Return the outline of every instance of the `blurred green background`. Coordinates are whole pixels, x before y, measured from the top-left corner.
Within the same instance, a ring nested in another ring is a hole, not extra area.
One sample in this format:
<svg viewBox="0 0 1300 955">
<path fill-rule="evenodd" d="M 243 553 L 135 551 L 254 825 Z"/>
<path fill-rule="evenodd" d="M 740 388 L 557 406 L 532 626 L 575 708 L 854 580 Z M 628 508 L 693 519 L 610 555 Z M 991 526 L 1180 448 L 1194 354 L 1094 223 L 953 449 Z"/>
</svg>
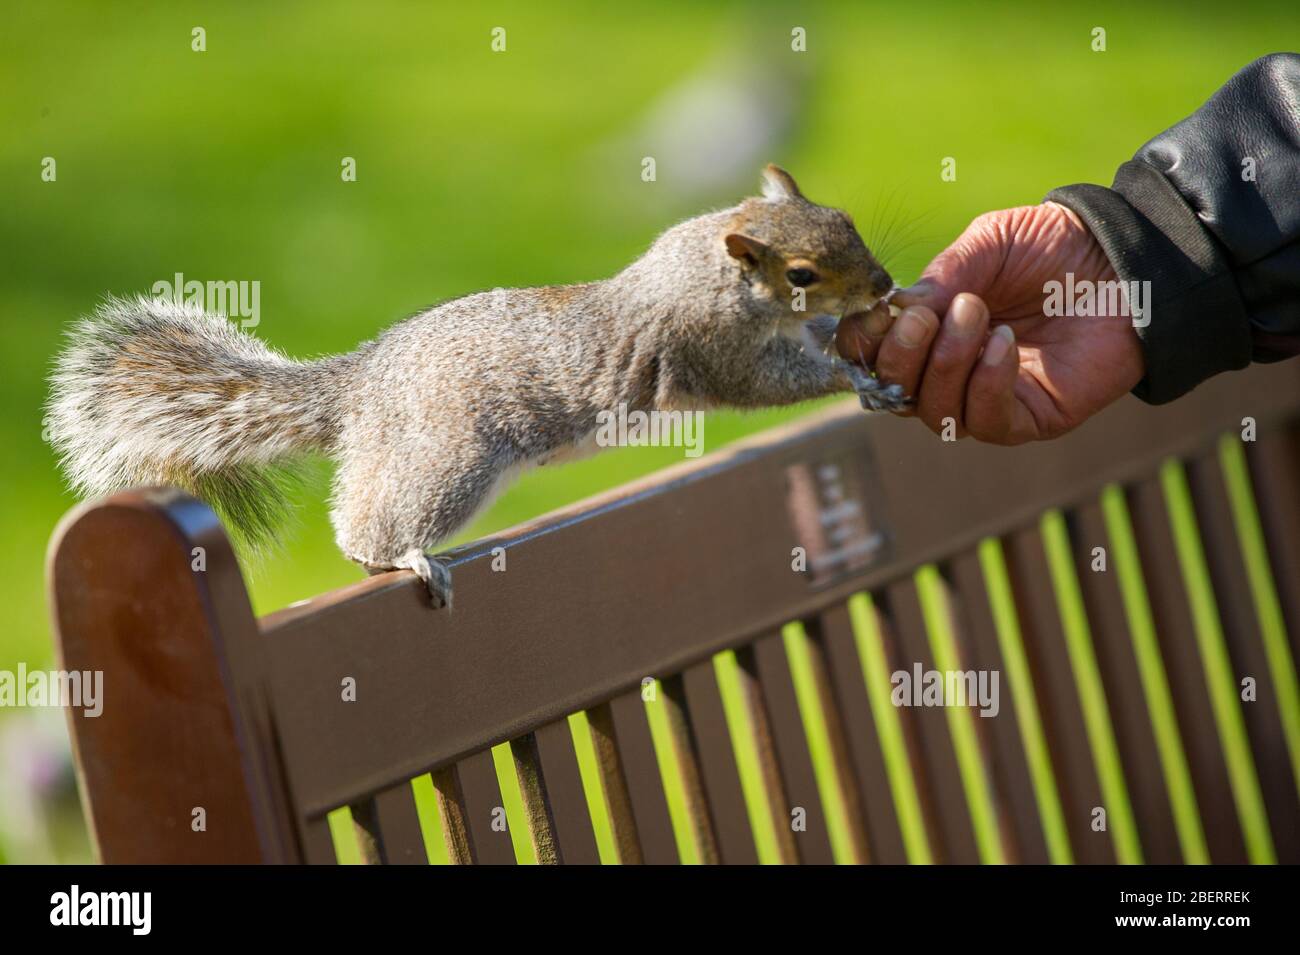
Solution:
<svg viewBox="0 0 1300 955">
<path fill-rule="evenodd" d="M 4 344 L 0 357 L 0 529 L 0 669 L 48 667 L 52 660 L 43 578 L 45 546 L 58 519 L 72 504 L 41 434 L 45 379 L 64 328 L 108 292 L 137 293 L 170 276 L 261 282 L 261 337 L 295 357 L 346 350 L 427 304 L 483 288 L 586 281 L 618 271 L 672 221 L 752 192 L 762 161 L 785 164 L 815 201 L 847 207 L 903 283 L 980 211 L 1038 201 L 1051 187 L 1075 181 L 1102 182 L 1144 141 L 1194 109 L 1236 69 L 1296 39 L 1295 3 L 853 4 L 252 3 L 6 3 L 0 33 L 0 321 Z M 327 464 L 318 462 L 292 535 L 279 555 L 248 570 L 260 614 L 356 579 L 362 574 L 335 551 L 326 513 Z M 479 536 L 682 459 L 680 449 L 626 449 L 524 478 L 463 536 Z M 756 113 L 757 144 L 725 144 L 744 172 L 718 179 L 664 160 L 653 139 L 672 131 L 676 109 L 689 135 L 692 100 L 720 90 Z M 706 449 L 807 411 L 807 407 L 750 415 L 710 415 Z M 53 847 L 0 841 L 0 858 L 85 857 L 84 838 L 56 818 Z M 656 182 L 641 181 L 642 155 L 660 156 Z M 940 181 L 942 158 L 956 158 L 957 181 Z M 357 161 L 357 182 L 341 181 L 342 157 Z M 790 50 L 795 26 L 807 30 L 807 52 Z M 491 51 L 491 30 L 506 28 L 506 52 Z M 57 161 L 57 181 L 41 181 L 43 157 Z M 193 28 L 206 29 L 206 52 L 191 50 Z M 1106 52 L 1091 50 L 1094 27 L 1106 29 Z M 0 731 L 29 714 L 0 710 Z"/>
</svg>

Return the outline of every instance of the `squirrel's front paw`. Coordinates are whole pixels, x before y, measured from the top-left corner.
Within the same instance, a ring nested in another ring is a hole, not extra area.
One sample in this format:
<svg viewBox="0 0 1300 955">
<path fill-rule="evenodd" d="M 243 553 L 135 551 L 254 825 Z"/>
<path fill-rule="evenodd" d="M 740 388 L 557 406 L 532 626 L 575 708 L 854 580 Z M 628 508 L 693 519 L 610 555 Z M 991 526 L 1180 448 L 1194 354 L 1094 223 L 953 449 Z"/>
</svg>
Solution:
<svg viewBox="0 0 1300 955">
<path fill-rule="evenodd" d="M 874 412 L 897 412 L 905 409 L 913 403 L 913 399 L 905 395 L 900 385 L 894 384 L 886 385 L 873 375 L 865 371 L 856 364 L 844 362 L 845 370 L 864 410 Z"/>
</svg>

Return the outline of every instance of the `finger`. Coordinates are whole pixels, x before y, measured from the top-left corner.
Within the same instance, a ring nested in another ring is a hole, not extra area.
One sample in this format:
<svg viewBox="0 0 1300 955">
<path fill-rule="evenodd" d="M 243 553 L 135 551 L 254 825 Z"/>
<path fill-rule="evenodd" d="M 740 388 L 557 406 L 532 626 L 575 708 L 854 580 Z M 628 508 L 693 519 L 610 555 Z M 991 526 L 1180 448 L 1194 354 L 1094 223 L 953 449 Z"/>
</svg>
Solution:
<svg viewBox="0 0 1300 955">
<path fill-rule="evenodd" d="M 928 308 L 914 307 L 903 310 L 880 346 L 875 368 L 880 379 L 888 384 L 898 384 L 908 396 L 916 395 L 926 364 L 930 345 L 938 331 L 940 323 L 936 314 Z"/>
<path fill-rule="evenodd" d="M 890 301 L 901 308 L 920 306 L 929 308 L 939 313 L 944 312 L 950 300 L 950 295 L 945 296 L 946 289 L 930 278 L 924 276 L 911 286 L 897 290 Z"/>
<path fill-rule="evenodd" d="M 942 433 L 954 425 L 959 436 L 964 434 L 965 401 L 968 382 L 986 338 L 990 314 L 982 299 L 969 293 L 962 293 L 955 297 L 933 344 L 918 394 L 917 414 L 936 432 Z"/>
<path fill-rule="evenodd" d="M 835 336 L 836 348 L 840 356 L 846 360 L 868 367 L 874 364 L 881 342 L 894 321 L 888 306 L 882 301 L 868 311 L 846 316 L 837 324 Z"/>
<path fill-rule="evenodd" d="M 1001 325 L 990 336 L 978 363 L 971 375 L 966 396 L 965 423 L 968 433 L 977 440 L 998 444 L 1017 443 L 1011 441 L 1015 412 L 1014 386 L 1019 366 L 1014 333 L 1009 325 Z"/>
<path fill-rule="evenodd" d="M 995 279 L 1001 264 L 1003 244 L 998 224 L 1003 213 L 995 212 L 976 217 L 960 236 L 931 262 L 914 285 L 896 292 L 890 300 L 900 307 L 922 305 L 931 309 L 937 314 L 945 314 L 955 296 L 963 290 L 983 295 Z"/>
</svg>

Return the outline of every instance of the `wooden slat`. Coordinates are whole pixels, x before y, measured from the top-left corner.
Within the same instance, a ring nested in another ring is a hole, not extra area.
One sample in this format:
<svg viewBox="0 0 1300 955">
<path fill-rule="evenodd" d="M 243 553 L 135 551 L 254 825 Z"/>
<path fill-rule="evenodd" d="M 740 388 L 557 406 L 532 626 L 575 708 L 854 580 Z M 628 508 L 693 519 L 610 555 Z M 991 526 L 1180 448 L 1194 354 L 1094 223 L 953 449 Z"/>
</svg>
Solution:
<svg viewBox="0 0 1300 955">
<path fill-rule="evenodd" d="M 504 818 L 503 802 L 490 748 L 467 757 L 457 764 L 431 773 L 439 800 L 445 836 L 451 858 L 458 863 L 509 865 L 517 862 L 508 828 L 493 829 L 494 819 Z"/>
<path fill-rule="evenodd" d="M 966 772 L 972 776 L 972 785 L 981 787 L 986 806 L 980 810 L 987 815 L 986 824 L 993 823 L 997 828 L 986 833 L 987 843 L 981 847 L 983 861 L 999 858 L 1005 860 L 1014 847 L 1007 829 L 999 823 L 1010 811 L 997 786 L 997 778 L 988 768 L 992 760 L 992 746 L 988 717 L 981 716 L 981 708 L 969 706 L 965 710 L 973 731 L 975 750 L 973 764 L 967 764 Z M 968 618 L 951 576 L 951 568 L 940 565 L 933 584 L 940 602 L 938 609 L 951 637 L 950 651 L 956 670 L 971 671 L 969 647 L 970 637 L 967 632 Z M 972 821 L 977 818 L 972 808 Z"/>
<path fill-rule="evenodd" d="M 999 800 L 999 827 L 1005 841 L 1010 841 L 1009 861 L 1038 864 L 1050 862 L 1042 821 L 1020 730 L 1017 701 L 1003 662 L 991 606 L 977 552 L 969 550 L 953 558 L 948 565 L 955 593 L 958 624 L 964 637 L 964 649 L 971 668 L 999 673 L 999 711 L 997 717 L 976 719 L 976 726 L 987 738 L 987 762 Z"/>
<path fill-rule="evenodd" d="M 1128 789 L 1138 827 L 1145 863 L 1176 864 L 1183 861 L 1169 794 L 1124 607 L 1117 574 L 1140 572 L 1137 568 L 1116 567 L 1100 504 L 1092 500 L 1067 517 L 1075 558 L 1075 564 Z M 1100 547 L 1106 552 L 1106 570 L 1093 571 L 1093 549 Z"/>
<path fill-rule="evenodd" d="M 858 653 L 848 610 L 843 604 L 838 604 L 823 612 L 807 626 L 810 640 L 819 645 L 827 661 L 827 670 L 837 710 L 841 715 L 847 759 L 853 773 L 861 803 L 861 813 L 866 826 L 867 856 L 871 862 L 886 864 L 904 864 L 908 862 L 897 812 Z"/>
<path fill-rule="evenodd" d="M 804 623 L 805 637 L 803 644 L 816 705 L 820 712 L 830 751 L 833 771 L 832 785 L 845 814 L 844 820 L 853 854 L 847 861 L 862 863 L 869 861 L 869 857 L 864 799 L 853 773 L 845 719 L 839 708 L 836 694 L 832 687 L 829 659 L 819 637 L 819 618 Z M 844 622 L 850 624 L 846 616 Z"/>
<path fill-rule="evenodd" d="M 1109 831 L 1099 832 L 1092 830 L 1094 807 L 1106 808 L 1088 739 L 1085 723 L 1047 562 L 1043 539 L 1036 528 L 1014 532 L 1006 542 L 1007 563 L 1026 649 L 1035 681 L 1057 782 L 1065 813 L 1065 824 L 1077 863 L 1115 863 L 1115 849 Z"/>
<path fill-rule="evenodd" d="M 1248 859 L 1197 645 L 1188 596 L 1180 571 L 1169 514 L 1158 477 L 1136 484 L 1128 493 L 1128 507 L 1138 548 L 1143 575 L 1199 809 L 1212 863 L 1246 864 Z"/>
<path fill-rule="evenodd" d="M 759 683 L 781 775 L 785 804 L 784 826 L 792 831 L 800 861 L 813 864 L 830 864 L 834 862 L 825 812 L 817 785 L 813 765 L 781 634 L 774 632 L 760 637 L 750 646 L 737 654 L 740 663 Z M 793 813 L 802 809 L 803 830 L 792 829 Z"/>
<path fill-rule="evenodd" d="M 980 861 L 970 813 L 966 800 L 946 713 L 942 707 L 911 706 L 910 712 L 916 731 L 935 824 L 942 838 L 930 840 L 936 861 L 974 865 Z M 922 672 L 935 669 L 934 660 L 916 587 L 912 579 L 908 577 L 891 584 L 885 594 L 882 616 L 888 619 L 898 650 L 898 669 L 908 673 L 909 681 L 914 683 L 915 665 L 920 664 Z"/>
<path fill-rule="evenodd" d="M 643 862 L 647 864 L 671 864 L 679 862 L 671 820 L 643 700 L 639 687 L 589 711 L 589 718 L 593 732 L 600 737 L 597 749 L 604 766 L 607 789 L 619 794 L 611 798 L 611 816 L 617 815 L 620 821 L 616 825 L 621 852 L 634 846 L 633 858 L 623 857 L 624 862 Z"/>
<path fill-rule="evenodd" d="M 1283 729 L 1275 684 L 1262 640 L 1258 617 L 1218 460 L 1212 455 L 1195 459 L 1187 464 L 1187 476 L 1224 636 L 1233 668 L 1232 680 L 1244 720 L 1276 850 L 1280 859 L 1293 861 L 1300 857 L 1300 800 Z M 1255 678 L 1257 696 L 1254 702 L 1240 701 L 1242 677 Z"/>
<path fill-rule="evenodd" d="M 677 764 L 687 812 L 689 816 L 694 847 L 702 863 L 715 865 L 721 860 L 711 812 L 705 792 L 692 719 L 686 701 L 682 678 L 678 675 L 661 680 L 662 695 L 655 702 L 666 710 L 669 738 Z"/>
<path fill-rule="evenodd" d="M 388 788 L 363 801 L 352 806 L 352 816 L 364 860 L 368 864 L 427 864 L 428 861 L 413 794 L 409 781 Z"/>
<path fill-rule="evenodd" d="M 1300 573 L 1300 424 L 1293 423 L 1284 428 L 1258 435 L 1258 441 L 1247 444 L 1247 459 L 1273 577 L 1274 588 L 1281 606 L 1293 661 L 1300 661 Z"/>
<path fill-rule="evenodd" d="M 723 864 L 757 864 L 758 856 L 720 693 L 712 660 L 707 659 L 688 668 L 682 673 L 680 682 L 686 709 L 690 716 L 690 728 L 720 859 Z"/>
<path fill-rule="evenodd" d="M 784 782 L 776 751 L 776 746 L 760 682 L 755 673 L 756 667 L 752 659 L 752 650 L 741 648 L 735 651 L 736 665 L 734 672 L 740 688 L 755 747 L 759 771 L 776 842 L 778 860 L 783 864 L 796 864 L 800 858 L 791 827 L 791 818 L 788 812 L 789 800 L 784 791 Z"/>
<path fill-rule="evenodd" d="M 530 839 L 538 864 L 548 865 L 560 863 L 559 852 L 555 832 L 556 828 L 546 784 L 542 773 L 535 735 L 531 733 L 510 741 L 510 748 L 523 803 Z"/>
<path fill-rule="evenodd" d="M 534 738 L 547 800 L 549 804 L 559 862 L 567 864 L 599 864 L 600 860 L 568 718 L 547 724 L 536 731 Z"/>
<path fill-rule="evenodd" d="M 601 782 L 601 789 L 607 816 L 614 840 L 620 863 L 624 865 L 643 864 L 643 858 L 628 786 L 622 767 L 611 715 L 607 703 L 587 710 L 587 716 Z"/>
<path fill-rule="evenodd" d="M 457 768 L 454 764 L 431 772 L 431 779 L 435 792 L 445 842 L 450 862 L 456 865 L 474 864 L 475 861 Z"/>
<path fill-rule="evenodd" d="M 302 859 L 305 863 L 315 865 L 336 865 L 337 861 L 331 830 L 327 816 L 321 816 L 314 819 L 301 822 L 299 829 Z"/>
</svg>

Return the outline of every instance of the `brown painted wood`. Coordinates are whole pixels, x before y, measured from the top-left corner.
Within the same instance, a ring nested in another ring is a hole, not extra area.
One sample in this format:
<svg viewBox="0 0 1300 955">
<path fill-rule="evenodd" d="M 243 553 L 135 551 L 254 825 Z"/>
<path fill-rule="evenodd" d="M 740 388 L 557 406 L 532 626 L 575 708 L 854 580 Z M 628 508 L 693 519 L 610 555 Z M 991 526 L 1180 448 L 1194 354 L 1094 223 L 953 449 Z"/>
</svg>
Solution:
<svg viewBox="0 0 1300 955">
<path fill-rule="evenodd" d="M 852 403 L 451 553 L 458 597 L 456 614 L 434 611 L 409 573 L 376 577 L 274 614 L 257 630 L 232 554 L 210 510 L 174 492 L 132 492 L 77 511 L 56 535 L 50 565 L 51 603 L 65 668 L 105 668 L 114 712 L 94 721 L 72 717 L 72 732 L 101 856 L 107 861 L 295 861 L 320 842 L 298 834 L 297 822 L 368 798 L 424 772 L 432 772 L 445 813 L 463 812 L 459 857 L 514 857 L 507 832 L 485 841 L 478 807 L 500 802 L 487 746 L 518 738 L 575 711 L 635 693 L 644 673 L 674 673 L 793 619 L 810 619 L 859 590 L 881 589 L 925 562 L 940 561 L 986 537 L 1029 522 L 1046 506 L 1067 506 L 1092 497 L 1104 483 L 1144 479 L 1165 456 L 1197 454 L 1249 412 L 1266 429 L 1300 409 L 1300 379 L 1294 367 L 1274 366 L 1212 380 L 1181 401 L 1158 409 L 1124 401 L 1060 441 L 1017 449 L 941 444 L 912 421 L 861 414 Z M 831 459 L 840 475 L 837 494 L 876 489 L 853 503 L 884 543 L 865 565 L 817 579 L 790 572 L 791 548 L 807 543 L 788 511 L 791 468 L 815 480 Z M 1168 546 L 1153 550 L 1167 565 L 1143 564 L 1162 596 L 1153 602 L 1185 740 L 1209 718 L 1211 733 L 1188 747 L 1203 817 L 1214 811 L 1222 762 L 1203 690 L 1193 693 L 1200 664 L 1190 628 L 1177 632 L 1177 562 Z M 774 728 L 767 725 L 757 680 L 744 680 L 770 785 L 776 762 Z M 192 789 L 205 794 L 211 845 L 189 839 L 180 806 Z M 923 758 L 917 783 L 931 829 L 946 795 Z M 1207 828 L 1215 861 L 1232 861 L 1235 815 L 1229 803 L 1228 824 Z M 590 559 L 594 539 L 636 542 L 596 562 Z M 355 703 L 339 704 L 338 686 L 348 676 L 364 689 Z M 208 563 L 202 576 L 183 571 L 194 546 L 203 546 Z M 491 573 L 493 551 L 509 550 L 511 575 Z M 910 747 L 922 751 L 915 719 L 903 720 Z M 1286 550 L 1270 529 L 1276 574 Z M 1286 496 L 1264 492 L 1260 504 L 1276 509 Z M 632 770 L 647 766 L 643 745 Z"/>
<path fill-rule="evenodd" d="M 1076 569 L 1128 791 L 1138 829 L 1144 862 L 1156 864 L 1177 864 L 1183 861 L 1170 799 L 1123 602 L 1118 575 L 1127 573 L 1140 574 L 1140 569 L 1116 566 L 1100 502 L 1089 502 L 1067 516 Z M 1093 571 L 1093 549 L 1103 547 L 1106 557 L 1105 571 Z"/>
<path fill-rule="evenodd" d="M 608 756 L 617 753 L 617 763 L 609 771 L 617 788 L 617 776 L 621 776 L 625 794 L 619 796 L 619 802 L 626 801 L 627 808 L 618 807 L 618 815 L 624 822 L 619 828 L 625 829 L 629 810 L 639 859 L 624 858 L 623 862 L 638 861 L 648 864 L 672 864 L 680 862 L 643 699 L 639 688 L 623 694 L 588 713 L 593 732 L 601 737 L 600 752 Z"/>
<path fill-rule="evenodd" d="M 978 760 L 982 769 L 987 798 L 998 823 L 999 846 L 1004 858 L 1015 859 L 1015 842 L 1005 820 L 1012 810 L 997 785 L 997 775 L 990 770 L 993 759 L 993 745 L 988 717 L 980 716 L 978 707 L 970 709 Z M 961 605 L 961 596 L 956 589 L 950 567 L 942 564 L 935 568 L 939 571 L 936 582 L 939 607 L 952 638 L 952 648 L 957 668 L 964 671 L 972 670 L 970 646 L 971 638 L 967 631 L 971 617 Z"/>
<path fill-rule="evenodd" d="M 599 855 L 570 725 L 567 719 L 561 719 L 540 727 L 534 735 L 538 761 L 554 828 L 557 861 L 561 863 L 590 865 L 599 864 Z"/>
<path fill-rule="evenodd" d="M 523 803 L 530 839 L 538 864 L 548 865 L 559 864 L 560 860 L 556 836 L 556 827 L 546 783 L 544 779 L 535 735 L 530 733 L 511 741 L 510 748 Z"/>
<path fill-rule="evenodd" d="M 761 686 L 750 647 L 742 647 L 735 651 L 737 665 L 735 672 L 742 696 L 755 748 L 755 753 L 766 799 L 766 807 L 777 843 L 778 860 L 783 864 L 797 864 L 799 857 L 788 809 L 791 803 L 784 790 L 784 781 L 776 751 L 776 744 Z"/>
<path fill-rule="evenodd" d="M 677 675 L 660 681 L 662 693 L 654 703 L 664 708 L 669 729 L 669 740 L 676 762 L 691 827 L 692 843 L 700 861 L 705 864 L 718 864 L 720 856 L 711 811 L 705 794 L 702 771 L 690 714 L 685 699 L 685 693 L 681 677 Z"/>
<path fill-rule="evenodd" d="M 841 604 L 827 609 L 807 625 L 808 637 L 818 645 L 825 656 L 827 673 L 837 709 L 840 714 L 847 761 L 855 780 L 860 803 L 860 813 L 866 829 L 868 861 L 885 864 L 904 864 L 908 861 L 883 755 L 847 608 Z"/>
<path fill-rule="evenodd" d="M 76 508 L 60 525 L 50 546 L 49 575 L 59 669 L 103 673 L 103 711 L 89 718 L 81 708 L 68 711 L 69 726 L 89 825 L 104 863 L 229 863 L 300 861 L 291 809 L 275 762 L 271 712 L 259 684 L 262 645 L 233 552 L 215 516 L 207 507 L 175 490 L 142 490 Z M 197 808 L 207 815 L 204 832 L 191 827 Z"/>
<path fill-rule="evenodd" d="M 503 802 L 491 750 L 487 749 L 462 759 L 454 769 L 454 780 L 446 773 L 435 774 L 433 780 L 440 797 L 448 803 L 449 813 L 443 814 L 450 852 L 457 861 L 496 865 L 514 865 L 517 860 L 508 828 L 493 828 L 494 820 L 504 818 Z"/>
<path fill-rule="evenodd" d="M 386 789 L 352 807 L 352 816 L 363 858 L 368 864 L 426 865 L 428 861 L 413 792 L 409 782 L 402 782 Z"/>
<path fill-rule="evenodd" d="M 1086 731 L 1080 700 L 1069 657 L 1042 538 L 1036 527 L 1014 532 L 1005 542 L 1007 562 L 1026 651 L 1034 679 L 1072 850 L 1077 862 L 1113 864 L 1116 860 L 1111 834 L 1092 830 L 1094 808 L 1105 806 Z"/>
<path fill-rule="evenodd" d="M 926 561 L 941 560 L 987 536 L 1035 519 L 1042 509 L 1092 496 L 1106 482 L 1149 474 L 1161 456 L 1209 446 L 1217 429 L 1238 423 L 1243 403 L 1265 424 L 1300 404 L 1300 375 L 1273 367 L 1210 381 L 1177 404 L 1148 409 L 1126 399 L 1059 441 L 1011 449 L 964 443 L 944 445 L 913 422 L 836 407 L 815 418 L 450 553 L 457 591 L 457 613 L 432 611 L 409 573 L 379 576 L 267 618 L 269 678 L 275 697 L 297 701 L 277 716 L 289 778 L 304 812 L 328 809 L 459 758 L 487 741 L 499 742 L 637 687 L 643 675 L 671 673 L 793 619 L 806 619 L 857 590 L 880 586 Z M 872 566 L 818 586 L 790 570 L 790 553 L 799 540 L 787 515 L 787 467 L 820 460 L 834 454 L 841 469 L 872 468 L 862 480 L 880 486 L 880 504 L 872 519 L 886 534 L 888 543 Z M 325 705 L 342 672 L 386 687 L 344 708 Z M 586 560 L 593 534 L 602 540 L 635 541 L 600 560 Z M 509 551 L 510 575 L 491 572 L 493 548 Z M 863 447 L 868 455 L 844 457 L 844 448 Z"/>
<path fill-rule="evenodd" d="M 1259 434 L 1256 442 L 1247 444 L 1247 460 L 1271 567 L 1274 585 L 1284 617 L 1293 661 L 1300 661 L 1300 573 L 1300 424 L 1293 424 L 1270 433 Z"/>
<path fill-rule="evenodd" d="M 869 852 L 864 814 L 864 801 L 854 777 L 844 717 L 839 708 L 829 672 L 829 660 L 818 635 L 818 619 L 804 622 L 805 639 L 804 644 L 815 700 L 820 711 L 826 734 L 834 773 L 830 782 L 844 810 L 846 826 L 852 852 L 847 861 L 859 864 L 869 861 Z"/>
<path fill-rule="evenodd" d="M 986 737 L 986 759 L 999 808 L 999 827 L 1007 846 L 1008 861 L 1037 864 L 1050 863 L 1042 821 L 1023 743 L 1018 715 L 1020 706 L 1006 673 L 987 591 L 977 552 L 969 550 L 954 557 L 947 566 L 956 598 L 957 626 L 963 635 L 963 648 L 969 668 L 999 672 L 999 711 L 997 717 L 977 718 L 976 726 Z"/>
<path fill-rule="evenodd" d="M 303 822 L 300 827 L 300 839 L 302 860 L 307 864 L 320 865 L 337 865 L 337 859 L 330 827 L 327 817 L 322 816 L 312 820 Z"/>
<path fill-rule="evenodd" d="M 1194 459 L 1185 466 L 1225 642 L 1235 671 L 1232 675 L 1253 756 L 1254 763 L 1279 860 L 1293 862 L 1300 858 L 1300 800 L 1282 725 L 1275 684 L 1263 644 L 1260 626 L 1223 478 L 1216 455 L 1211 454 Z M 1240 701 L 1242 677 L 1253 677 L 1257 684 L 1255 702 Z"/>
<path fill-rule="evenodd" d="M 792 831 L 800 862 L 815 864 L 832 864 L 834 859 L 830 842 L 825 811 L 818 788 L 806 735 L 781 634 L 774 631 L 765 635 L 737 654 L 742 666 L 758 681 L 767 714 L 782 782 L 784 798 L 784 827 Z M 793 814 L 801 809 L 803 814 L 803 831 L 792 829 Z"/>
<path fill-rule="evenodd" d="M 936 861 L 973 865 L 980 862 L 970 812 L 966 800 L 945 710 L 941 707 L 909 706 L 908 711 L 918 738 L 922 771 L 930 798 L 930 807 L 940 839 L 931 838 L 931 847 Z M 918 663 L 923 673 L 936 668 L 916 587 L 909 576 L 890 585 L 882 602 L 882 614 L 887 617 L 898 648 L 897 668 L 913 677 Z"/>
<path fill-rule="evenodd" d="M 438 805 L 444 839 L 450 861 L 455 865 L 472 864 L 476 861 L 465 811 L 464 798 L 461 788 L 458 767 L 453 765 L 432 772 L 431 777 Z"/>
<path fill-rule="evenodd" d="M 940 860 L 943 856 L 944 836 L 939 824 L 939 806 L 932 779 L 928 776 L 922 743 L 922 736 L 917 717 L 918 708 L 893 706 L 902 735 L 908 764 L 919 805 L 928 845 L 933 860 Z M 866 610 L 873 623 L 875 636 L 880 645 L 886 674 L 893 674 L 903 668 L 904 655 L 890 611 L 887 591 L 882 591 L 872 595 L 873 599 Z M 892 707 L 892 687 L 888 682 L 881 690 Z M 914 602 L 909 607 L 919 615 L 919 604 Z M 868 686 L 868 696 L 878 691 Z"/>
<path fill-rule="evenodd" d="M 1159 479 L 1153 477 L 1129 489 L 1128 510 L 1136 538 L 1143 577 L 1180 730 L 1211 859 L 1214 863 L 1245 864 L 1247 860 L 1245 845 L 1210 702 L 1193 625 L 1188 594 L 1180 572 L 1169 515 Z"/>
<path fill-rule="evenodd" d="M 690 717 L 690 729 L 720 860 L 724 864 L 757 864 L 758 856 L 713 663 L 711 658 L 687 668 L 680 677 L 680 690 L 684 698 L 684 707 Z"/>
<path fill-rule="evenodd" d="M 612 832 L 620 863 L 626 865 L 638 865 L 644 862 L 627 780 L 623 770 L 611 713 L 606 703 L 586 711 L 601 781 L 601 787 L 607 816 Z"/>
</svg>

